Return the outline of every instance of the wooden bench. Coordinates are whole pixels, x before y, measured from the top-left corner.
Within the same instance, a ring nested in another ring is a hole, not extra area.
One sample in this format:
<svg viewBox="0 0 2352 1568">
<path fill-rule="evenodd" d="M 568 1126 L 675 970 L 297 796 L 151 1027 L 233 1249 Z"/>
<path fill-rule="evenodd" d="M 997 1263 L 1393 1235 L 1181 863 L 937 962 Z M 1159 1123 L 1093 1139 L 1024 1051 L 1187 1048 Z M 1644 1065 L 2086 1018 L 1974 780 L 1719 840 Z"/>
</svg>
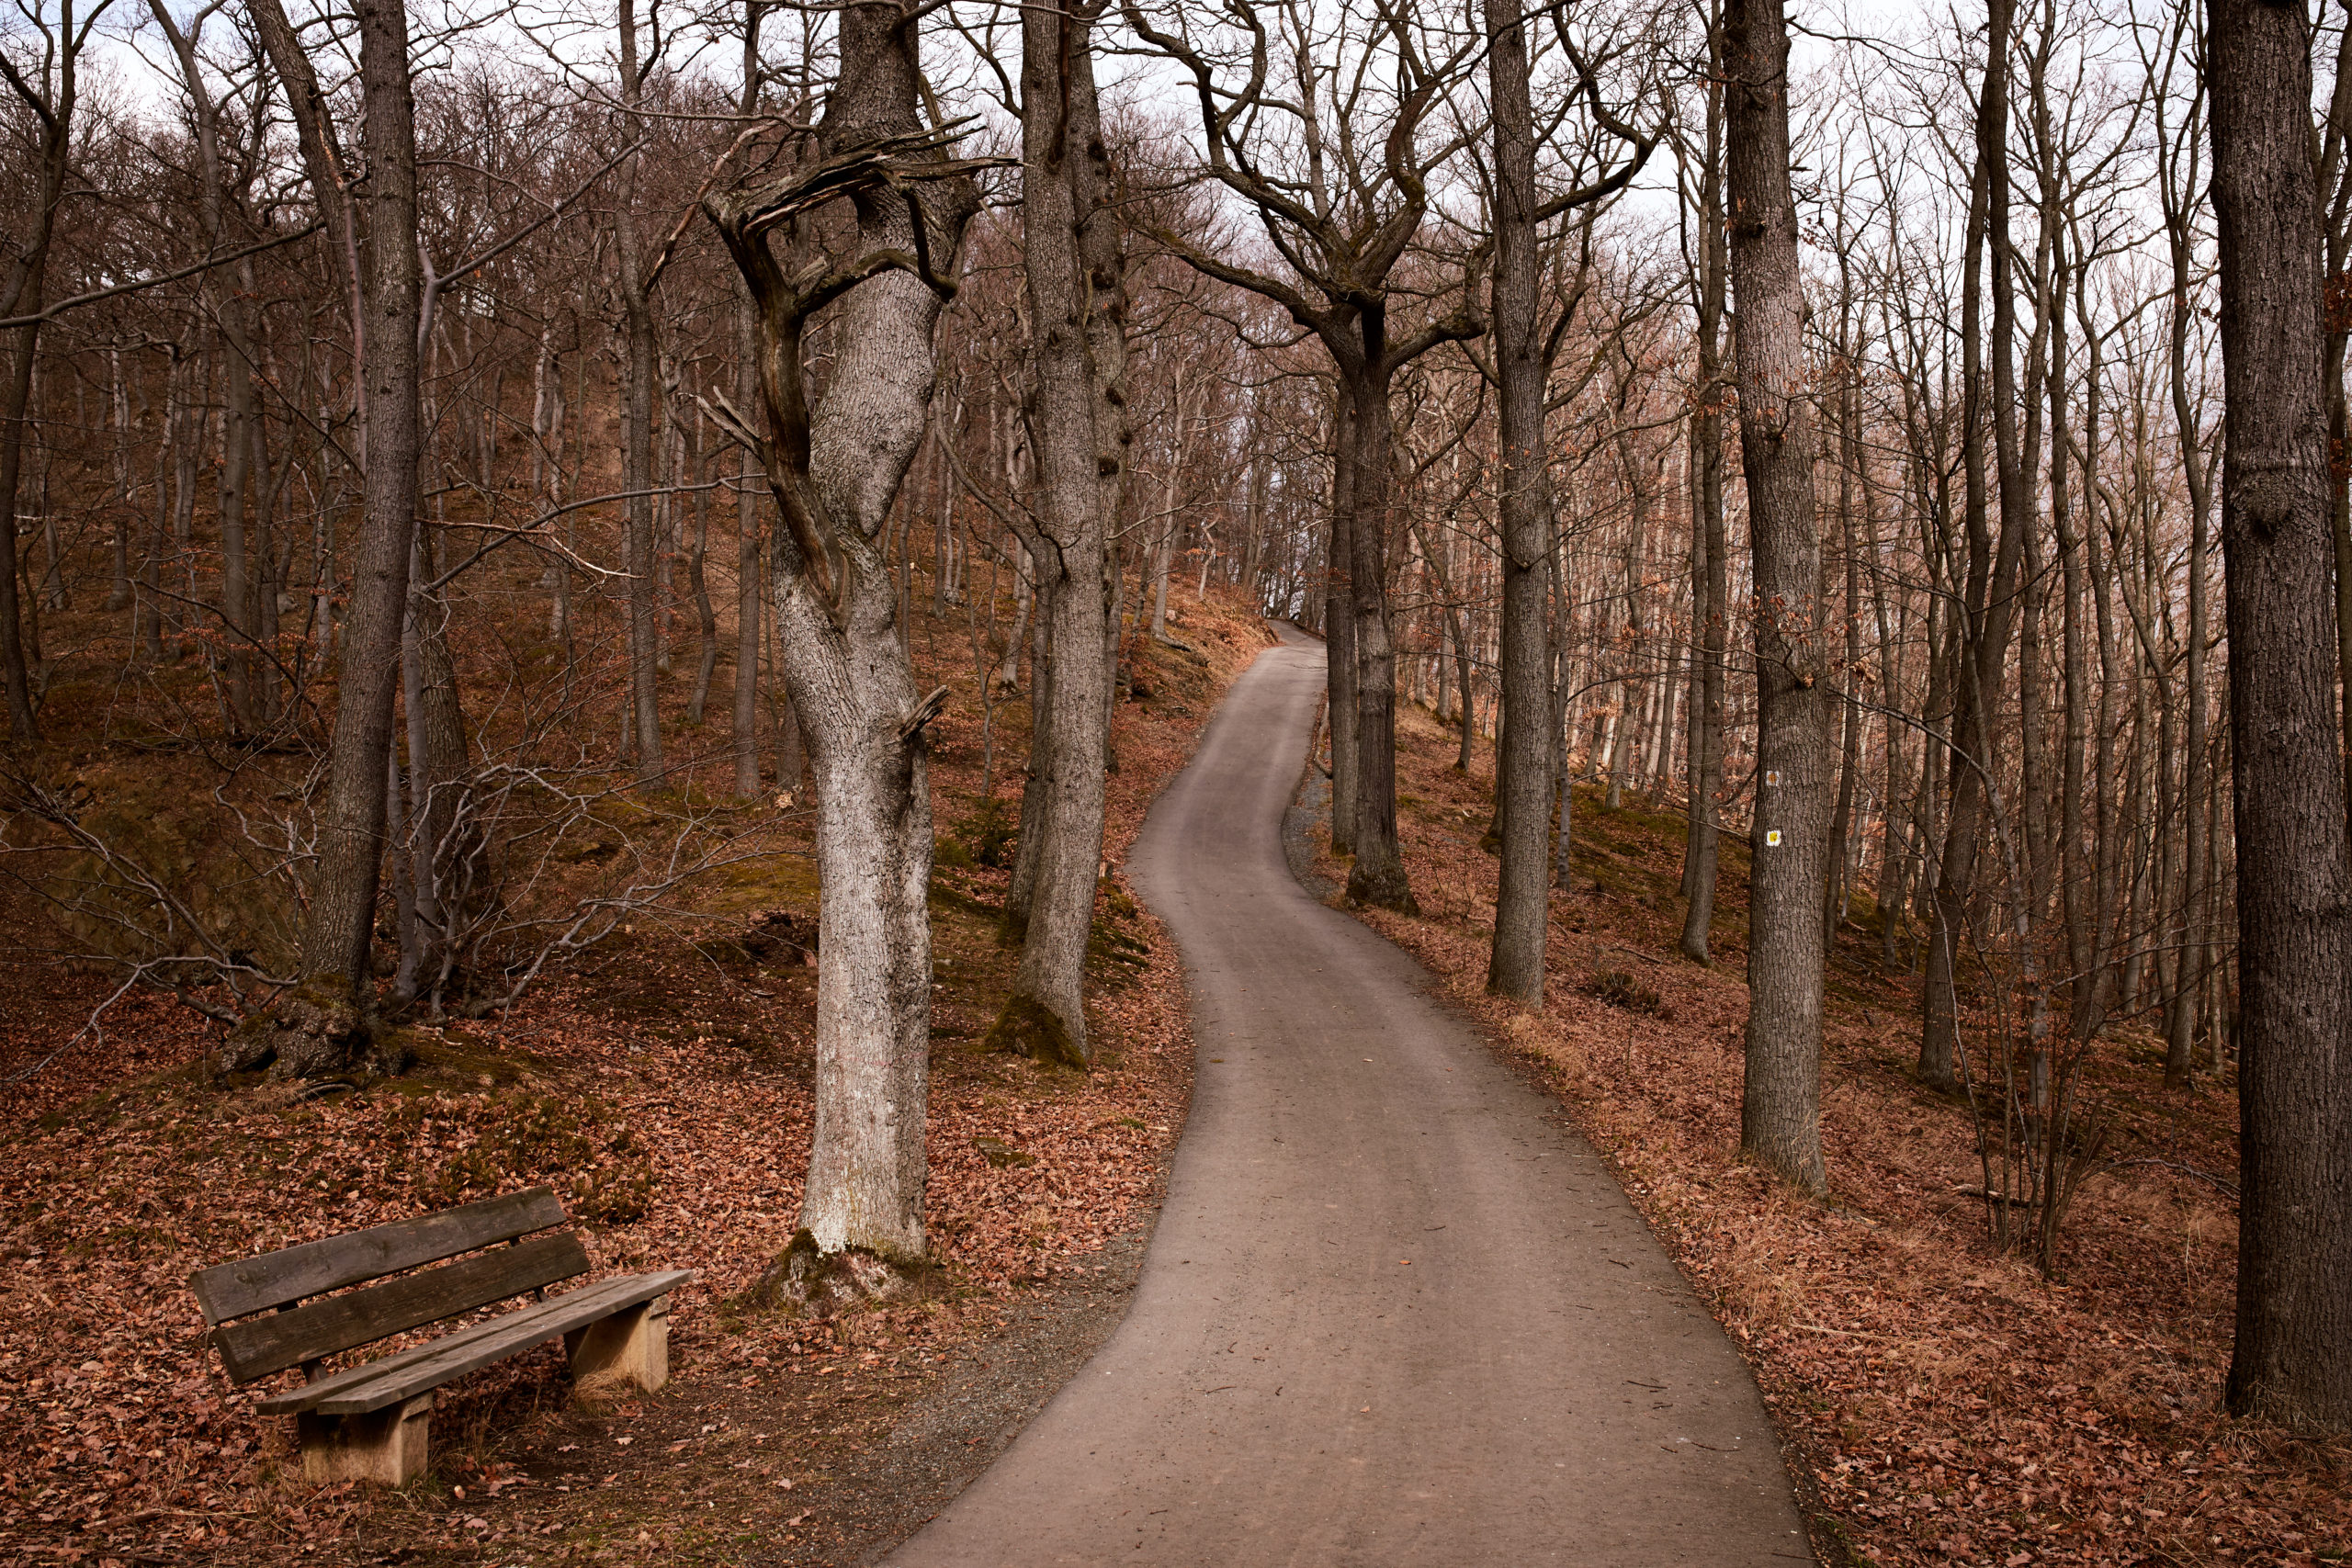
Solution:
<svg viewBox="0 0 2352 1568">
<path fill-rule="evenodd" d="M 299 1364 L 308 1381 L 259 1401 L 263 1415 L 295 1414 L 306 1473 L 315 1483 L 356 1479 L 403 1485 L 424 1470 L 433 1390 L 473 1371 L 563 1336 L 576 1386 L 583 1390 L 626 1382 L 651 1391 L 667 1382 L 668 1293 L 695 1277 L 690 1269 L 617 1277 L 550 1297 L 546 1286 L 587 1272 L 590 1261 L 576 1233 L 553 1230 L 568 1218 L 551 1190 L 541 1187 L 206 1269 L 189 1280 L 229 1376 L 240 1385 Z M 535 1303 L 413 1348 L 321 1377 L 323 1359 L 527 1292 Z M 337 1294 L 345 1287 L 377 1279 L 384 1282 Z"/>
</svg>

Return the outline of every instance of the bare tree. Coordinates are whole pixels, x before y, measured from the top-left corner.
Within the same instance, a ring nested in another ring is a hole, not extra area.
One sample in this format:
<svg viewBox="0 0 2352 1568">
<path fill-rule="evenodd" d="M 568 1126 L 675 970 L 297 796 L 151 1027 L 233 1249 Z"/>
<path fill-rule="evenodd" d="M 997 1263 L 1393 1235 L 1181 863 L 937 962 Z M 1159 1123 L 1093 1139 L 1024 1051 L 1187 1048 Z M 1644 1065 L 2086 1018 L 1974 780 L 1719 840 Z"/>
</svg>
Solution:
<svg viewBox="0 0 2352 1568">
<path fill-rule="evenodd" d="M 865 0 L 839 13 L 839 74 L 814 137 L 814 156 L 767 182 L 708 195 L 704 204 L 755 301 L 762 407 L 755 424 L 716 393 L 712 407 L 731 435 L 757 454 L 783 521 L 770 549 L 782 673 L 804 730 L 816 783 L 821 905 L 817 1049 L 817 1120 L 801 1224 L 821 1254 L 860 1250 L 897 1263 L 922 1258 L 931 974 L 928 899 L 933 845 L 924 730 L 945 689 L 919 699 L 904 645 L 883 525 L 923 434 L 934 380 L 931 331 L 954 285 L 962 233 L 979 203 L 971 164 L 940 155 L 953 131 L 924 130 L 919 112 L 916 17 L 894 0 Z M 829 389 L 812 411 L 808 397 L 805 334 L 812 315 L 840 300 Z M 854 248 L 837 257 L 802 237 L 819 206 L 842 197 L 855 207 Z M 789 265 L 772 248 L 779 229 L 796 240 Z"/>
<path fill-rule="evenodd" d="M 1498 751 L 1496 793 L 1501 863 L 1487 988 L 1534 1008 L 1543 1005 L 1551 881 L 1552 793 L 1555 777 L 1549 625 L 1555 527 L 1549 452 L 1544 432 L 1550 365 L 1562 336 L 1540 330 L 1538 251 L 1541 224 L 1576 208 L 1591 206 L 1625 186 L 1645 164 L 1657 139 L 1634 130 L 1606 109 L 1595 74 L 1571 45 L 1564 9 L 1550 12 L 1598 125 L 1630 147 L 1618 168 L 1545 201 L 1536 190 L 1536 135 L 1530 87 L 1531 52 L 1517 0 L 1486 0 L 1491 113 L 1494 124 L 1492 310 L 1501 472 L 1498 503 L 1502 581 L 1501 672 L 1503 712 Z"/>
<path fill-rule="evenodd" d="M 1743 457 L 1748 489 L 1758 700 L 1757 761 L 1758 771 L 1750 897 L 1749 1006 L 1742 1124 L 1742 1151 L 1802 1191 L 1826 1190 L 1820 1135 L 1820 1065 L 1824 963 L 1823 926 L 1834 707 L 1813 482 L 1815 417 L 1801 331 L 1804 310 L 1790 171 L 1788 36 L 1779 0 L 1727 0 L 1724 16 L 1730 278 L 1736 305 L 1735 360 Z"/>
<path fill-rule="evenodd" d="M 1421 232 L 1430 209 L 1429 177 L 1460 145 L 1437 129 L 1436 110 L 1477 49 L 1476 39 L 1433 36 L 1391 0 L 1318 19 L 1295 0 L 1233 6 L 1227 33 L 1196 37 L 1194 19 L 1178 12 L 1158 27 L 1137 0 L 1122 0 L 1131 28 L 1188 74 L 1197 96 L 1210 175 L 1246 202 L 1287 268 L 1280 274 L 1247 266 L 1164 227 L 1154 237 L 1204 275 L 1267 298 L 1326 348 L 1338 373 L 1341 400 L 1329 558 L 1335 586 L 1345 573 L 1345 649 L 1336 614 L 1330 630 L 1334 847 L 1353 853 L 1347 893 L 1355 901 L 1409 911 L 1414 905 L 1395 829 L 1395 656 L 1387 582 L 1394 486 L 1392 386 L 1398 370 L 1441 344 L 1478 336 L 1486 328 L 1469 288 L 1480 262 L 1474 256 L 1460 305 L 1408 332 L 1389 319 L 1400 295 L 1394 274 Z M 1374 71 L 1393 72 L 1394 84 L 1373 91 Z"/>
<path fill-rule="evenodd" d="M 421 448 L 419 372 L 423 285 L 417 241 L 416 148 L 404 0 L 358 0 L 365 148 L 370 174 L 361 200 L 367 218 L 358 279 L 364 457 L 363 513 L 301 958 L 304 984 L 245 1024 L 230 1046 L 231 1058 L 248 1065 L 274 1060 L 279 1073 L 314 1077 L 369 1060 L 376 997 L 372 945 L 387 829 L 387 791 L 416 519 L 417 462 Z M 308 62 L 300 64 L 278 0 L 254 0 L 272 60 L 297 103 L 307 173 L 322 207 L 343 200 L 343 178 Z"/>
<path fill-rule="evenodd" d="M 1058 0 L 1022 11 L 1023 229 L 1032 338 L 1026 410 L 1037 467 L 1034 522 L 1021 529 L 1046 641 L 1050 714 L 1032 713 L 1045 755 L 1032 761 L 1029 790 L 1041 791 L 1042 809 L 1023 831 L 1039 835 L 1021 967 L 989 1039 L 998 1046 L 1082 1067 L 1090 1061 L 1082 991 L 1103 831 L 1103 773 L 1112 694 L 1109 666 L 1101 654 L 1108 633 L 1104 546 L 1126 474 L 1125 272 L 1094 77 L 1091 29 L 1102 10 Z"/>
<path fill-rule="evenodd" d="M 1721 349 L 1728 266 L 1723 209 L 1724 90 L 1720 65 L 1722 40 L 1720 5 L 1711 6 L 1708 43 L 1711 68 L 1704 85 L 1702 139 L 1695 151 L 1677 141 L 1686 170 L 1679 185 L 1690 221 L 1686 231 L 1695 330 L 1693 404 L 1689 427 L 1688 490 L 1691 513 L 1694 663 L 1690 698 L 1687 784 L 1689 818 L 1682 889 L 1687 902 L 1679 951 L 1695 963 L 1708 962 L 1720 861 L 1720 795 L 1724 786 L 1724 704 L 1729 630 L 1728 546 L 1724 517 Z"/>
<path fill-rule="evenodd" d="M 657 571 L 652 442 L 659 348 L 652 296 L 658 270 L 639 227 L 645 169 L 641 155 L 632 152 L 626 162 L 624 186 L 614 211 L 614 241 L 625 337 L 623 485 L 628 511 L 630 699 L 638 778 L 650 784 L 662 776 L 663 746 L 660 720 L 656 612 Z M 622 136 L 639 139 L 646 82 L 666 47 L 656 0 L 649 0 L 643 38 L 634 0 L 619 0 L 618 30 Z"/>
<path fill-rule="evenodd" d="M 737 502 L 737 636 L 733 676 L 731 722 L 734 792 L 740 798 L 756 797 L 760 789 L 758 728 L 760 653 L 762 649 L 761 528 L 752 480 L 757 470 L 755 457 L 747 449 L 742 453 Z M 747 120 L 758 111 L 762 100 L 761 29 L 766 8 L 765 0 L 745 0 L 739 111 Z M 738 402 L 747 404 L 758 397 L 755 322 L 748 299 L 738 307 Z M 788 791 L 796 781 L 779 780 L 779 788 Z"/>
<path fill-rule="evenodd" d="M 2335 740 L 2331 508 L 2322 370 L 2324 326 L 2319 196 L 2311 151 L 2311 19 L 2302 7 L 2211 0 L 2209 39 L 2226 423 L 2222 508 L 2239 873 L 2243 1190 L 2235 1345 L 2228 1385 L 2230 1408 L 2315 1432 L 2352 1432 L 2352 851 L 2342 809 L 2346 770 Z"/>
<path fill-rule="evenodd" d="M 1958 1086 L 1955 1060 L 1960 1010 L 1957 989 L 1961 949 L 1989 805 L 1986 762 L 1992 755 L 1996 703 L 2019 606 L 2018 585 L 2026 538 L 2038 522 L 2020 446 L 2015 340 L 2016 295 L 2008 220 L 2008 82 L 2014 0 L 1990 0 L 1984 76 L 1975 113 L 1976 161 L 1972 181 L 1962 307 L 1965 558 L 1960 657 L 1953 670 L 1949 776 L 1951 803 L 1933 891 L 1917 1072 L 1924 1082 L 1948 1090 Z M 1996 547 L 1990 539 L 1983 446 L 1991 429 L 2001 532 Z M 1992 362 L 1989 388 L 1981 367 L 1980 311 L 1989 270 Z"/>
<path fill-rule="evenodd" d="M 38 127 L 38 186 L 30 202 L 27 230 L 16 238 L 5 286 L 0 287 L 0 317 L 28 318 L 13 328 L 5 380 L 0 380 L 0 686 L 4 684 L 11 740 L 32 741 L 38 733 L 17 586 L 17 520 L 26 434 L 51 254 L 68 182 L 81 85 L 80 67 L 94 29 L 111 0 L 99 0 L 78 18 L 74 0 L 62 0 L 54 20 L 34 12 L 31 23 L 41 42 L 38 61 L 28 61 L 22 70 L 7 50 L 0 50 L 0 73 Z"/>
</svg>

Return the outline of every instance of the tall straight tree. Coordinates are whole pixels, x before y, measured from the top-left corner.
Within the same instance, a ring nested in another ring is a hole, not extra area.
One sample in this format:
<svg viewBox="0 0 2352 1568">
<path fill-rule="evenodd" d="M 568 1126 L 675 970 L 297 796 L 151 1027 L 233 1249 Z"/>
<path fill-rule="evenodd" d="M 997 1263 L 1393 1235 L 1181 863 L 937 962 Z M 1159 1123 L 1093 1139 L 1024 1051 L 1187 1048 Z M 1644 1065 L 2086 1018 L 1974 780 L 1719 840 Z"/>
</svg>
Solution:
<svg viewBox="0 0 2352 1568">
<path fill-rule="evenodd" d="M 1917 1070 L 1923 1082 L 1944 1090 L 1958 1088 L 1959 959 L 1974 888 L 1978 853 L 1992 806 L 1988 783 L 1995 754 L 1995 723 L 2017 604 L 2024 539 L 2040 522 L 2020 446 L 2015 341 L 2015 295 L 2009 232 L 2008 61 L 2015 0 L 1989 0 L 1984 74 L 1975 117 L 1976 160 L 1964 248 L 1962 310 L 1965 561 L 1960 656 L 1953 675 L 1950 765 L 1950 813 L 1933 891 L 1922 998 L 1922 1032 Z M 1980 361 L 1981 274 L 1989 266 L 1992 355 L 1990 397 Z M 1991 539 L 1984 479 L 1984 436 L 1990 428 L 2001 525 L 1997 547 Z"/>
<path fill-rule="evenodd" d="M 761 529 L 752 482 L 757 471 L 756 460 L 747 449 L 741 455 L 737 502 L 738 546 L 737 639 L 734 663 L 730 734 L 735 795 L 747 799 L 759 794 L 760 777 L 757 728 L 763 618 L 761 592 Z M 760 107 L 762 84 L 760 37 L 766 0 L 744 0 L 740 114 L 748 122 Z M 755 324 L 748 300 L 738 305 L 739 403 L 749 405 L 757 399 Z M 797 781 L 779 778 L 779 791 L 790 791 Z"/>
<path fill-rule="evenodd" d="M 1536 136 L 1530 82 L 1531 52 L 1519 0 L 1485 0 L 1494 144 L 1492 332 L 1499 408 L 1502 727 L 1498 740 L 1497 797 L 1501 840 L 1498 891 L 1487 988 L 1532 1008 L 1543 1006 L 1551 874 L 1551 795 L 1555 775 L 1548 618 L 1555 524 L 1544 427 L 1550 364 L 1563 334 L 1538 330 L 1540 225 L 1565 211 L 1600 200 L 1627 184 L 1647 159 L 1656 139 L 1641 137 L 1603 110 L 1598 83 L 1577 60 L 1581 85 L 1600 124 L 1632 144 L 1633 155 L 1604 178 L 1544 202 L 1536 190 Z"/>
<path fill-rule="evenodd" d="M 652 295 L 653 285 L 639 226 L 639 204 L 646 193 L 643 155 L 633 152 L 626 162 L 623 191 L 614 211 L 614 236 L 624 333 L 623 488 L 627 493 L 630 697 L 637 779 L 645 784 L 660 779 L 663 769 L 658 681 L 657 573 L 652 444 L 658 349 Z M 621 137 L 634 139 L 645 134 L 641 108 L 646 83 L 666 42 L 658 22 L 658 0 L 647 0 L 650 53 L 641 39 L 636 0 L 618 0 Z"/>
<path fill-rule="evenodd" d="M 1694 656 L 1690 696 L 1688 764 L 1689 818 L 1684 865 L 1685 919 L 1679 950 L 1694 963 L 1708 963 L 1720 861 L 1720 796 L 1724 782 L 1724 682 L 1729 630 L 1728 548 L 1724 513 L 1721 352 L 1728 268 L 1723 220 L 1724 89 L 1720 66 L 1722 33 L 1719 4 L 1711 12 L 1708 47 L 1712 64 L 1706 82 L 1703 139 L 1683 184 L 1685 206 L 1695 217 L 1690 273 L 1695 332 L 1694 400 L 1690 418 L 1689 495 L 1691 513 Z"/>
<path fill-rule="evenodd" d="M 1106 644 L 1105 540 L 1122 490 L 1125 466 L 1124 263 L 1099 113 L 1091 34 L 1101 7 L 1051 0 L 1022 10 L 1023 230 L 1032 336 L 1026 415 L 1037 468 L 1034 523 L 1023 526 L 1051 676 L 1035 683 L 1053 710 L 1035 726 L 1044 755 L 1032 761 L 1029 789 L 1043 791 L 1034 825 L 1039 840 L 1020 969 L 989 1039 L 996 1045 L 1082 1068 L 1090 1060 L 1082 993 L 1103 830 L 1105 751 L 1113 695 Z"/>
<path fill-rule="evenodd" d="M 368 1054 L 376 992 L 371 951 L 387 829 L 387 786 L 416 515 L 416 468 L 420 451 L 419 342 L 424 285 L 417 239 L 416 149 L 407 21 L 403 0 L 359 0 L 357 6 L 367 180 L 356 208 L 366 215 L 364 236 L 346 190 L 324 102 L 278 0 L 254 0 L 259 32 L 293 105 L 305 173 L 354 283 L 363 467 L 362 510 L 309 907 L 301 938 L 302 987 L 247 1022 L 230 1050 L 246 1065 L 274 1059 L 279 1072 L 308 1077 L 343 1069 Z"/>
<path fill-rule="evenodd" d="M 1825 958 L 1823 927 L 1835 707 L 1813 481 L 1816 425 L 1803 335 L 1804 310 L 1790 165 L 1788 36 L 1780 0 L 1727 0 L 1724 15 L 1730 277 L 1736 310 L 1733 343 L 1742 452 L 1749 504 L 1758 712 L 1750 905 L 1749 991 L 1742 1126 L 1742 1152 L 1803 1191 L 1826 1191 L 1820 1136 L 1820 1052 Z"/>
<path fill-rule="evenodd" d="M 2209 37 L 2225 410 L 2222 512 L 2238 873 L 2242 1201 L 2235 1348 L 2227 1387 L 2230 1408 L 2316 1432 L 2352 1432 L 2352 850 L 2344 812 L 2345 768 L 2336 742 L 2327 407 L 2321 382 L 2325 322 L 2319 198 L 2311 150 L 2311 25 L 2306 9 L 2250 0 L 2211 0 Z"/>
<path fill-rule="evenodd" d="M 855 1249 L 900 1263 L 922 1258 L 932 971 L 928 901 L 933 844 L 925 728 L 945 691 L 917 697 L 885 525 L 926 426 L 935 378 L 933 331 L 956 278 L 963 234 L 979 202 L 970 165 L 940 155 L 949 133 L 926 130 L 920 114 L 915 1 L 868 0 L 839 11 L 839 73 L 814 134 L 814 155 L 754 187 L 712 192 L 703 202 L 755 303 L 762 409 L 749 417 L 716 392 L 710 401 L 724 428 L 757 455 L 783 521 L 769 551 L 781 668 L 814 772 L 821 905 L 816 1040 L 816 1122 L 800 1224 L 826 1256 Z M 798 234 L 797 215 L 842 197 L 854 205 L 854 249 L 832 255 Z M 808 400 L 806 331 L 812 314 L 837 301 L 827 390 L 812 410 Z M 773 248 L 779 230 L 794 241 L 789 265 Z"/>
</svg>

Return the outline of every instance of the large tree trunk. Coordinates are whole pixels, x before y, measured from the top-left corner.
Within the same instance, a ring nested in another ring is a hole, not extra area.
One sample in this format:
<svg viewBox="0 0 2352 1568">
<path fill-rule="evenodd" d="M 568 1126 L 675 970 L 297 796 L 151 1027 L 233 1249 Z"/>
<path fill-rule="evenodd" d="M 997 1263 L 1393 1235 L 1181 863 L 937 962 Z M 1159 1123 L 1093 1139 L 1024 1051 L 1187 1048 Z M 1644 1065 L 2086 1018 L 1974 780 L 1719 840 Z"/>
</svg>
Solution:
<svg viewBox="0 0 2352 1568">
<path fill-rule="evenodd" d="M 2310 152 L 2311 25 L 2305 10 L 2245 0 L 2212 0 L 2209 11 L 2225 410 L 2222 502 L 2240 921 L 2242 1202 L 2235 1348 L 2227 1388 L 2230 1409 L 2314 1432 L 2352 1431 L 2352 864 L 2334 709 L 2335 666 L 2329 578 L 2333 549 L 2322 359 L 2323 305 L 2318 197 Z"/>
<path fill-rule="evenodd" d="M 757 302 L 763 412 L 756 430 L 730 414 L 729 432 L 757 451 L 783 519 L 772 551 L 780 664 L 809 753 L 817 796 L 820 915 L 815 1124 L 801 1223 L 815 1248 L 829 1256 L 854 1249 L 901 1263 L 922 1257 L 931 978 L 927 900 L 933 842 L 924 728 L 944 691 L 919 704 L 899 621 L 901 602 L 890 570 L 887 519 L 925 429 L 934 378 L 933 333 L 978 196 L 968 178 L 925 152 L 895 155 L 887 143 L 921 132 L 914 28 L 897 4 L 869 2 L 840 13 L 840 74 L 817 132 L 824 157 L 876 149 L 890 175 L 854 186 L 856 255 L 839 271 L 781 262 L 769 247 L 779 231 L 797 242 L 797 225 L 762 223 L 763 215 L 804 195 L 805 171 L 792 170 L 753 190 L 713 194 L 704 203 Z M 834 351 L 825 398 L 810 415 L 806 400 L 803 331 L 809 316 L 837 298 L 842 303 L 827 332 Z"/>
<path fill-rule="evenodd" d="M 1787 35 L 1779 0 L 1729 0 L 1724 12 L 1731 277 L 1737 306 L 1735 358 L 1743 458 L 1749 496 L 1758 696 L 1758 787 L 1750 897 L 1749 1011 L 1742 1125 L 1742 1152 L 1803 1191 L 1826 1190 L 1819 1129 L 1824 886 L 1835 691 L 1828 678 L 1814 492 L 1815 419 L 1803 334 L 1804 302 L 1790 175 Z"/>
<path fill-rule="evenodd" d="M 1103 830 L 1104 756 L 1112 695 L 1109 666 L 1098 655 L 1105 636 L 1104 539 L 1116 505 L 1125 458 L 1117 424 L 1125 356 L 1122 259 L 1109 197 L 1108 160 L 1099 123 L 1089 23 L 1063 0 L 1023 11 L 1023 236 L 1033 335 L 1029 423 L 1036 446 L 1035 525 L 1025 543 L 1038 580 L 1037 609 L 1047 626 L 1051 715 L 1035 749 L 1023 806 L 1037 797 L 1035 865 L 1019 970 L 989 1039 L 993 1045 L 1083 1069 L 1091 1059 L 1083 1009 L 1083 983 Z M 1165 550 L 1159 569 L 1164 606 Z"/>
<path fill-rule="evenodd" d="M 1495 367 L 1499 385 L 1500 479 L 1498 498 L 1501 539 L 1503 724 L 1498 739 L 1496 792 L 1501 840 L 1498 889 L 1487 988 L 1533 1009 L 1543 1006 L 1551 874 L 1552 741 L 1548 611 L 1554 517 L 1544 433 L 1545 365 L 1539 324 L 1534 137 L 1526 34 L 1516 0 L 1485 0 L 1495 141 L 1495 269 L 1492 290 Z"/>
</svg>

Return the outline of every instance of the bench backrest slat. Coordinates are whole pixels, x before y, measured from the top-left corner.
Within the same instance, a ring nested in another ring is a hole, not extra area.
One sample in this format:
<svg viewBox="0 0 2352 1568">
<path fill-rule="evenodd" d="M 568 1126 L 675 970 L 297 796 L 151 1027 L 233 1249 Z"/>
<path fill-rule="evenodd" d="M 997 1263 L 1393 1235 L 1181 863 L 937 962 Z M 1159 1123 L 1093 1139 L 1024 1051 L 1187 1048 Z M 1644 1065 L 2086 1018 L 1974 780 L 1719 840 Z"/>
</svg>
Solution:
<svg viewBox="0 0 2352 1568">
<path fill-rule="evenodd" d="M 207 1269 L 190 1276 L 189 1283 L 210 1325 L 401 1271 L 563 1224 L 566 1216 L 551 1189 L 540 1187 L 390 1224 L 381 1225 Z"/>
<path fill-rule="evenodd" d="M 232 1381 L 242 1383 L 288 1367 L 363 1345 L 585 1272 L 590 1261 L 577 1235 L 568 1231 L 489 1249 L 456 1262 L 213 1329 L 212 1339 Z"/>
</svg>

